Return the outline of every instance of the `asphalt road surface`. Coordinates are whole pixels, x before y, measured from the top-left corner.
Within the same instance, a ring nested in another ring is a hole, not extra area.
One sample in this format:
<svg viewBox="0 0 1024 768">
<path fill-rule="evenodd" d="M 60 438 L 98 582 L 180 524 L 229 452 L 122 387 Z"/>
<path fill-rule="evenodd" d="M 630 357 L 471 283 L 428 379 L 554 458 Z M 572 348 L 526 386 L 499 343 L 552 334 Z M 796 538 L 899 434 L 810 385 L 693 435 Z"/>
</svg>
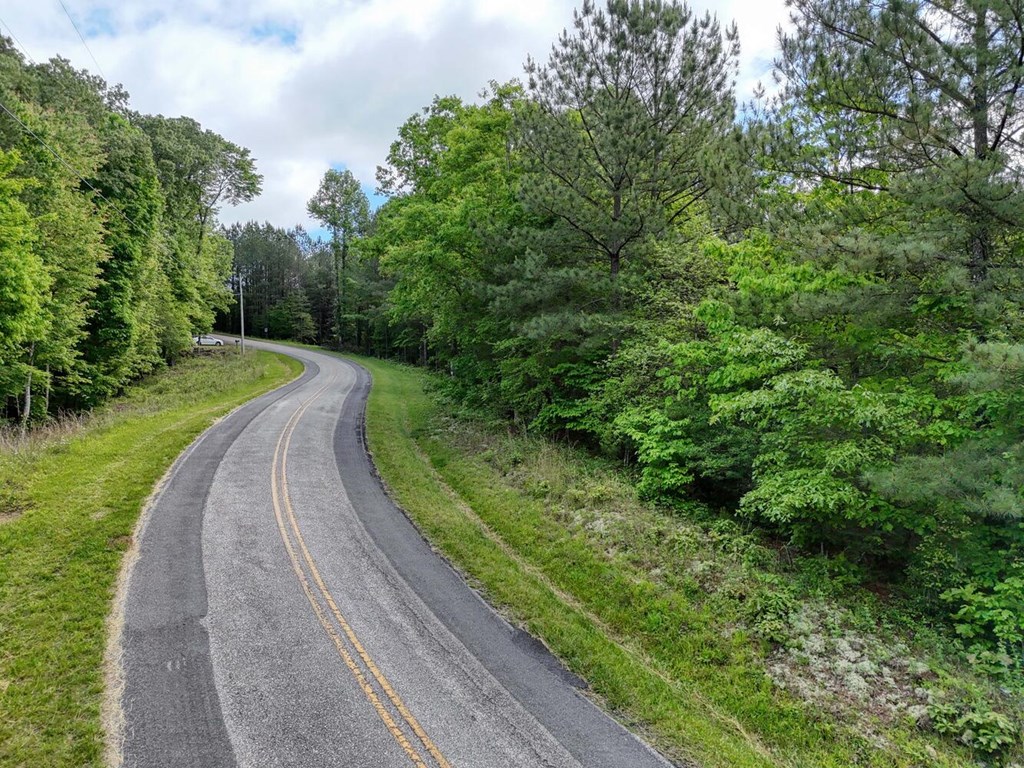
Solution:
<svg viewBox="0 0 1024 768">
<path fill-rule="evenodd" d="M 385 495 L 363 447 L 363 413 L 371 379 L 364 369 L 333 356 L 269 344 L 251 343 L 301 359 L 307 368 L 299 380 L 248 404 L 214 426 L 182 456 L 147 518 L 139 543 L 139 558 L 128 580 L 122 637 L 124 765 L 136 768 L 247 766 L 343 767 L 412 766 L 479 768 L 527 767 L 664 768 L 670 764 L 589 701 L 574 678 L 536 640 L 505 622 L 428 546 L 411 523 Z"/>
</svg>

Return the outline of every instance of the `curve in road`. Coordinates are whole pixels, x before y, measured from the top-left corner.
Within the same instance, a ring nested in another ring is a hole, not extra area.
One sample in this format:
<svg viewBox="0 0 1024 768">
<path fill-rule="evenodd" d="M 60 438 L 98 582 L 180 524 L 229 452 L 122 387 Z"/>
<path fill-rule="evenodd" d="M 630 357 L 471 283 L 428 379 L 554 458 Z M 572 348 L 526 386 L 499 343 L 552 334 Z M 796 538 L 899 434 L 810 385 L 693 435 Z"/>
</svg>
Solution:
<svg viewBox="0 0 1024 768">
<path fill-rule="evenodd" d="M 669 763 L 587 699 L 579 682 L 533 638 L 505 622 L 429 546 L 384 492 L 364 446 L 363 416 L 371 378 L 361 366 L 330 355 L 264 343 L 252 345 L 293 356 L 306 365 L 297 381 L 246 405 L 211 428 L 180 458 L 139 532 L 139 555 L 127 581 L 121 644 L 124 765 L 139 768 L 182 766 L 400 766 L 482 768 L 524 767 L 665 768 Z"/>
</svg>

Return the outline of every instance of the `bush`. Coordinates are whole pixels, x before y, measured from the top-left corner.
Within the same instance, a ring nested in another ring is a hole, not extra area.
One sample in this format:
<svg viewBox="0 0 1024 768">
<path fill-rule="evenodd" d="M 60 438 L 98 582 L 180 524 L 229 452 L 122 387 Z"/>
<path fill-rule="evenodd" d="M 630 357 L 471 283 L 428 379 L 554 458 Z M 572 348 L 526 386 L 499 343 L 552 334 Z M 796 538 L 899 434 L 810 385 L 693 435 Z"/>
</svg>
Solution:
<svg viewBox="0 0 1024 768">
<path fill-rule="evenodd" d="M 945 702 L 937 701 L 928 705 L 928 714 L 934 729 L 941 734 L 951 736 L 980 753 L 988 760 L 1002 766 L 1006 755 L 1020 737 L 1020 728 L 1007 716 L 986 708 L 969 708 L 961 707 Z"/>
<path fill-rule="evenodd" d="M 998 582 L 988 589 L 973 582 L 962 588 L 950 589 L 943 593 L 942 599 L 958 607 L 952 615 L 958 635 L 968 640 L 980 640 L 1012 657 L 1017 666 L 1024 666 L 1024 577 L 1015 575 Z"/>
</svg>

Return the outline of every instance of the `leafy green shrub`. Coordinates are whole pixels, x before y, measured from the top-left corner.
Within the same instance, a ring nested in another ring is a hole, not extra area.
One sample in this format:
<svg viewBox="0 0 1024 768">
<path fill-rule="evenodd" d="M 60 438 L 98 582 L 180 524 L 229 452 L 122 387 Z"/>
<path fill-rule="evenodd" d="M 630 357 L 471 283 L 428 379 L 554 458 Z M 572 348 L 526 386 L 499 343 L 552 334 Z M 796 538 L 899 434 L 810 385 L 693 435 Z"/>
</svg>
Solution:
<svg viewBox="0 0 1024 768">
<path fill-rule="evenodd" d="M 530 478 L 525 485 L 525 490 L 527 494 L 536 499 L 544 499 L 551 493 L 551 485 L 547 480 L 541 479 L 534 479 Z"/>
<path fill-rule="evenodd" d="M 1017 665 L 1024 665 L 1024 577 L 1012 576 L 996 583 L 990 590 L 972 582 L 965 587 L 947 590 L 941 597 L 958 608 L 952 615 L 958 635 L 968 640 L 982 640 L 1015 658 Z"/>
<path fill-rule="evenodd" d="M 948 702 L 936 701 L 928 704 L 928 714 L 934 728 L 938 733 L 953 737 L 980 753 L 988 760 L 1002 766 L 1006 754 L 1019 740 L 1021 733 L 1020 728 L 1006 715 L 984 708 L 959 707 Z"/>
<path fill-rule="evenodd" d="M 791 617 L 798 604 L 791 591 L 778 580 L 770 577 L 762 577 L 764 587 L 754 593 L 746 604 L 745 613 L 751 629 L 755 634 L 771 643 L 781 644 L 789 640 Z"/>
<path fill-rule="evenodd" d="M 843 553 L 835 556 L 815 556 L 800 558 L 799 563 L 798 579 L 803 589 L 819 597 L 830 597 L 840 595 L 850 589 L 863 583 L 866 577 L 865 570 L 860 564 L 851 561 Z"/>
</svg>

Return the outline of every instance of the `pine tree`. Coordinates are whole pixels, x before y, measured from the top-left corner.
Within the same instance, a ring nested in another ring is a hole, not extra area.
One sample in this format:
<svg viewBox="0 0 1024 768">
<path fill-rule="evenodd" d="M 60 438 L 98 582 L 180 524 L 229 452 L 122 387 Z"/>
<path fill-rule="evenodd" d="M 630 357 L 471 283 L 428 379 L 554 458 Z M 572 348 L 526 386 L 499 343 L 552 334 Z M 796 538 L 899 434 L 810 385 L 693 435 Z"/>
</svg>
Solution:
<svg viewBox="0 0 1024 768">
<path fill-rule="evenodd" d="M 1024 114 L 1024 4 L 1019 0 L 890 0 L 866 3 L 858 0 L 796 0 L 792 3 L 794 30 L 783 37 L 779 73 L 785 85 L 785 96 L 794 104 L 799 143 L 805 148 L 793 168 L 816 179 L 831 179 L 856 188 L 887 191 L 918 210 L 918 216 L 941 214 L 945 233 L 962 241 L 956 260 L 964 266 L 973 285 L 982 287 L 1004 262 L 1006 236 L 1024 224 L 1023 170 L 1019 161 Z"/>
<path fill-rule="evenodd" d="M 628 255 L 650 237 L 657 237 L 690 214 L 707 191 L 701 158 L 733 118 L 732 82 L 735 72 L 738 41 L 735 25 L 725 29 L 709 14 L 699 16 L 680 2 L 609 0 L 605 11 L 589 0 L 574 15 L 574 30 L 563 32 L 545 65 L 530 59 L 526 67 L 533 104 L 521 114 L 520 137 L 532 172 L 524 183 L 525 200 L 534 211 L 561 221 L 575 232 L 593 254 L 605 262 L 614 279 Z"/>
</svg>

